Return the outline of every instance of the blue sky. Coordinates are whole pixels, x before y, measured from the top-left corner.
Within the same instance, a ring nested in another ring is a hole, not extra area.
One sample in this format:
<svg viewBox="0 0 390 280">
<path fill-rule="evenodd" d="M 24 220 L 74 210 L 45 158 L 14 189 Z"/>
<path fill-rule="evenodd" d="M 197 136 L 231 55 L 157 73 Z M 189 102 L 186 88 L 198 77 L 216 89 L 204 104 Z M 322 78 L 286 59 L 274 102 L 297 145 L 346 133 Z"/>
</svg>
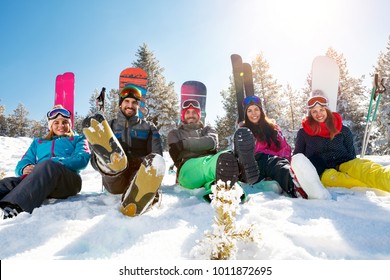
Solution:
<svg viewBox="0 0 390 280">
<path fill-rule="evenodd" d="M 182 83 L 188 80 L 200 80 L 208 87 L 207 120 L 213 124 L 217 115 L 223 116 L 220 91 L 228 88 L 231 73 L 230 54 L 239 53 L 249 63 L 255 55 L 261 52 L 270 64 L 270 72 L 283 85 L 289 83 L 296 89 L 303 87 L 314 57 L 325 53 L 330 46 L 345 56 L 351 76 L 369 75 L 376 63 L 379 53 L 385 51 L 390 33 L 390 2 L 385 0 L 285 0 L 164 0 L 110 0 L 33 0 L 0 0 L 0 103 L 6 107 L 6 115 L 11 114 L 20 102 L 30 111 L 28 118 L 40 120 L 53 105 L 55 80 L 56 76 L 65 72 L 74 72 L 76 77 L 75 92 L 75 111 L 85 116 L 89 108 L 88 100 L 96 88 L 118 88 L 119 73 L 136 59 L 135 54 L 140 45 L 147 43 L 164 69 L 166 80 L 174 82 L 177 94 Z"/>
</svg>

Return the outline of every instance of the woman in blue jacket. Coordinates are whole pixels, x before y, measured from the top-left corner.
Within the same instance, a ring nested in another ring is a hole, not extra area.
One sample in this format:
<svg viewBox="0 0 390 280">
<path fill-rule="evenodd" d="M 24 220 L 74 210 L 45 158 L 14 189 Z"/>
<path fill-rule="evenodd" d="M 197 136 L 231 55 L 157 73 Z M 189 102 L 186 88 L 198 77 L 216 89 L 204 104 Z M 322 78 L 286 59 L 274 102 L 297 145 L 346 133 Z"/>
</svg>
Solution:
<svg viewBox="0 0 390 280">
<path fill-rule="evenodd" d="M 77 194 L 81 189 L 82 182 L 79 171 L 87 166 L 90 156 L 88 144 L 84 136 L 77 135 L 72 131 L 70 118 L 71 113 L 60 105 L 57 105 L 47 113 L 49 133 L 44 137 L 34 139 L 24 156 L 18 163 L 16 167 L 15 172 L 18 177 L 8 177 L 0 180 L 0 219 L 11 218 L 24 211 L 32 213 L 33 209 L 41 206 L 46 198 L 66 198 Z"/>
</svg>

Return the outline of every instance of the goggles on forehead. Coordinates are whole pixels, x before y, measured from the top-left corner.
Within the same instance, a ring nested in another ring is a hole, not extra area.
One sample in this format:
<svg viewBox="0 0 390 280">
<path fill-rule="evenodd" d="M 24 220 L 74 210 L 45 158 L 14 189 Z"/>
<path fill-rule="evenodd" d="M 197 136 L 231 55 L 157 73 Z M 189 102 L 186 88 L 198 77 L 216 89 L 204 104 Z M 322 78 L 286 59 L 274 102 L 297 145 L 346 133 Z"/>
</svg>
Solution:
<svg viewBox="0 0 390 280">
<path fill-rule="evenodd" d="M 122 89 L 122 90 L 119 94 L 121 98 L 133 97 L 138 100 L 139 100 L 143 97 L 142 96 L 141 90 L 134 86 L 126 86 L 126 87 Z"/>
<path fill-rule="evenodd" d="M 330 105 L 329 104 L 327 98 L 322 96 L 314 96 L 310 98 L 307 103 L 307 109 L 311 109 L 317 105 L 326 106 Z"/>
<path fill-rule="evenodd" d="M 261 102 L 260 98 L 254 95 L 253 96 L 249 96 L 247 97 L 243 100 L 243 104 L 245 107 L 249 105 L 251 103 L 261 106 Z"/>
<path fill-rule="evenodd" d="M 190 107 L 192 107 L 196 109 L 200 109 L 200 105 L 198 101 L 193 99 L 191 99 L 184 101 L 182 104 L 182 109 L 186 109 Z"/>
<path fill-rule="evenodd" d="M 68 110 L 64 108 L 57 108 L 50 110 L 47 114 L 47 116 L 48 120 L 51 120 L 55 119 L 60 115 L 65 118 L 70 118 L 71 116 L 71 112 Z"/>
</svg>

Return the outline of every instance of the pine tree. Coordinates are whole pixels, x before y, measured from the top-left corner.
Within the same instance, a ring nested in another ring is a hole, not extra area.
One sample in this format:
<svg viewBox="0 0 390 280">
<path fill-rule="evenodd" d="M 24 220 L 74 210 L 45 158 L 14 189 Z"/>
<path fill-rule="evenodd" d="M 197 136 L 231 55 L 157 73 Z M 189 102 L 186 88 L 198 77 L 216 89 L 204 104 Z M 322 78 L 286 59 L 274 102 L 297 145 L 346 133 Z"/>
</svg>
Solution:
<svg viewBox="0 0 390 280">
<path fill-rule="evenodd" d="M 293 147 L 295 143 L 295 139 L 297 132 L 300 128 L 302 119 L 305 115 L 307 111 L 305 108 L 306 100 L 307 100 L 306 95 L 302 92 L 293 89 L 290 84 L 287 84 L 286 88 L 283 89 L 283 94 L 285 97 L 283 112 L 281 112 L 282 119 L 285 122 L 278 122 L 279 126 L 283 129 L 283 133 L 289 144 Z"/>
<path fill-rule="evenodd" d="M 89 110 L 88 114 L 92 114 L 91 115 L 95 114 L 98 110 L 96 103 L 96 99 L 99 94 L 98 90 L 96 89 L 94 89 L 94 91 L 90 97 L 89 100 Z"/>
<path fill-rule="evenodd" d="M 0 106 L 0 136 L 5 136 L 7 131 L 7 125 L 6 118 L 4 114 L 5 114 L 5 106 L 1 105 Z"/>
<path fill-rule="evenodd" d="M 105 109 L 104 113 L 108 120 L 111 120 L 117 118 L 117 114 L 119 110 L 119 89 L 111 89 L 108 93 L 108 95 L 106 92 L 105 101 Z"/>
<path fill-rule="evenodd" d="M 147 45 L 144 43 L 136 52 L 137 60 L 133 64 L 134 67 L 140 68 L 147 72 L 148 76 L 147 91 L 146 100 L 145 104 L 149 112 L 145 119 L 154 123 L 159 131 L 163 139 L 164 147 L 166 137 L 169 131 L 175 128 L 179 115 L 179 108 L 177 95 L 174 90 L 174 82 L 167 83 L 163 73 L 164 69 L 160 67 L 159 62 L 155 57 L 152 51 L 149 50 Z"/>
<path fill-rule="evenodd" d="M 287 111 L 287 124 L 289 128 L 293 131 L 295 131 L 299 129 L 301 125 L 301 120 L 304 114 L 304 110 L 299 110 L 304 107 L 302 104 L 306 104 L 302 94 L 298 94 L 300 93 L 296 90 L 293 90 L 293 89 L 290 84 L 287 84 L 286 88 L 284 88 L 283 93 L 284 91 L 283 95 L 287 97 L 287 106 L 285 106 Z"/>
<path fill-rule="evenodd" d="M 377 72 L 380 78 L 385 78 L 385 86 L 387 90 L 380 96 L 379 104 L 376 121 L 373 125 L 375 125 L 377 133 L 375 133 L 370 137 L 370 141 L 373 153 L 381 155 L 386 155 L 390 154 L 390 36 L 386 47 L 387 51 L 386 53 L 381 52 L 378 58 L 377 64 L 374 68 L 374 73 L 370 75 L 373 77 Z"/>
<path fill-rule="evenodd" d="M 281 109 L 283 105 L 280 100 L 283 96 L 280 91 L 281 87 L 277 82 L 277 80 L 273 78 L 272 74 L 269 73 L 270 67 L 268 63 L 260 52 L 252 62 L 253 75 L 255 90 L 256 95 L 262 99 L 263 104 L 263 108 L 268 117 L 276 119 L 280 122 L 280 115 Z"/>
<path fill-rule="evenodd" d="M 8 126 L 8 134 L 6 134 L 10 137 L 24 137 L 28 136 L 30 121 L 26 118 L 29 113 L 26 108 L 23 104 L 19 103 L 17 107 L 13 112 L 13 114 L 9 116 L 7 120 Z"/>
<path fill-rule="evenodd" d="M 288 84 L 286 89 L 284 89 L 282 87 L 273 76 L 270 72 L 270 68 L 269 64 L 260 52 L 252 62 L 253 76 L 254 78 L 255 94 L 262 99 L 264 111 L 268 118 L 274 119 L 280 128 L 290 145 L 293 145 L 296 134 L 292 125 L 293 117 L 300 115 L 303 105 L 295 101 L 293 105 L 291 100 L 301 100 L 293 95 L 296 94 Z M 295 111 L 292 115 L 291 108 Z"/>
<path fill-rule="evenodd" d="M 31 120 L 30 123 L 28 137 L 36 138 L 45 136 L 47 133 L 48 132 L 47 121 L 46 117 L 41 120 L 42 121 Z"/>
<path fill-rule="evenodd" d="M 77 113 L 79 112 L 75 112 L 74 119 L 74 124 L 72 128 L 75 131 L 79 134 L 82 134 L 82 123 L 85 118 L 85 116 L 82 116 Z"/>
<path fill-rule="evenodd" d="M 347 68 L 347 64 L 346 60 L 342 54 L 338 54 L 333 48 L 329 48 L 326 53 L 326 56 L 330 57 L 336 61 L 340 70 L 339 92 L 338 94 L 337 111 L 342 117 L 344 122 L 351 130 L 355 138 L 355 148 L 360 151 L 362 144 L 362 140 L 364 132 L 365 122 L 365 116 L 368 105 L 369 96 L 366 89 L 362 86 L 363 77 L 358 78 L 354 78 L 350 76 Z"/>
<path fill-rule="evenodd" d="M 222 105 L 226 116 L 220 117 L 218 115 L 216 122 L 216 129 L 218 134 L 219 142 L 219 150 L 224 150 L 230 147 L 232 142 L 232 137 L 234 133 L 236 128 L 236 124 L 238 116 L 238 112 L 236 99 L 236 95 L 233 81 L 231 76 L 230 81 L 230 85 L 228 90 L 220 93 L 222 97 Z"/>
</svg>

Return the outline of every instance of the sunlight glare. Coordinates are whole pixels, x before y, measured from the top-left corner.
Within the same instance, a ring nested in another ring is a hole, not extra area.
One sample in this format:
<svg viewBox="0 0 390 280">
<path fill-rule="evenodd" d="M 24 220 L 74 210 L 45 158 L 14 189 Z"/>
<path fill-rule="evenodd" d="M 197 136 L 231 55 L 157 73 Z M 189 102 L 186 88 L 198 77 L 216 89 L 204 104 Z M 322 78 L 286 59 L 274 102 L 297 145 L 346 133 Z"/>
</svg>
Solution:
<svg viewBox="0 0 390 280">
<path fill-rule="evenodd" d="M 273 28 L 276 34 L 280 34 L 296 40 L 303 40 L 308 37 L 312 37 L 316 35 L 323 36 L 322 32 L 326 32 L 326 30 L 334 30 L 333 26 L 335 26 L 335 16 L 337 13 L 337 2 L 332 0 L 319 0 L 315 1 L 311 0 L 298 0 L 290 1 L 276 0 L 267 2 L 267 9 L 269 13 L 270 20 L 274 23 Z"/>
</svg>

